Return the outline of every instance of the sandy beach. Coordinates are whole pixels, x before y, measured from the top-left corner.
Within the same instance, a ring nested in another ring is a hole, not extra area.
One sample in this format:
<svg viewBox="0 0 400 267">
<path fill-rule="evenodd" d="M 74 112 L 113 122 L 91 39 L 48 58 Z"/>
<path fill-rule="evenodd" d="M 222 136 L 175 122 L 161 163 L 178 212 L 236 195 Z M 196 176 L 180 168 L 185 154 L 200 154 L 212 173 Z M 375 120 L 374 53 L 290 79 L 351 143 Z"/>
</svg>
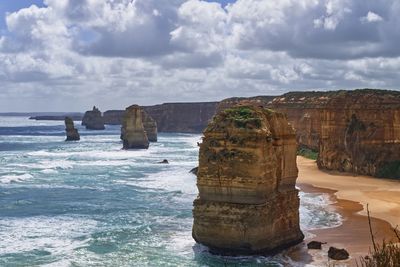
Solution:
<svg viewBox="0 0 400 267">
<path fill-rule="evenodd" d="M 349 174 L 334 172 L 328 172 L 319 170 L 314 160 L 310 160 L 302 157 L 298 157 L 297 162 L 299 170 L 298 185 L 303 192 L 323 192 L 331 195 L 335 204 L 332 206 L 340 213 L 343 218 L 343 224 L 338 227 L 327 229 L 310 231 L 317 236 L 306 241 L 316 240 L 328 243 L 323 246 L 323 251 L 314 251 L 310 250 L 309 253 L 313 258 L 313 262 L 314 266 L 321 266 L 321 263 L 327 264 L 336 264 L 332 262 L 327 263 L 327 251 L 330 246 L 347 249 L 351 255 L 351 259 L 334 266 L 356 266 L 356 260 L 363 256 L 367 255 L 371 247 L 371 240 L 368 223 L 366 207 L 368 203 L 372 218 L 372 224 L 375 237 L 377 241 L 394 239 L 393 227 L 400 225 L 400 181 L 387 180 L 363 176 L 354 176 Z"/>
</svg>

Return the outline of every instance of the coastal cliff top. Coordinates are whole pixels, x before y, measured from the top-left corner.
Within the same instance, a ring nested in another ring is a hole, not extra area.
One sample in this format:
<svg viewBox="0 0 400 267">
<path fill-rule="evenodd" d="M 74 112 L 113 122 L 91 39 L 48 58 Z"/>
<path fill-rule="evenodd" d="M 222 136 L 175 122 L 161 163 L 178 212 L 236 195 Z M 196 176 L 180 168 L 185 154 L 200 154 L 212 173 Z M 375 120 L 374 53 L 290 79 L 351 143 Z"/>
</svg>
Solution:
<svg viewBox="0 0 400 267">
<path fill-rule="evenodd" d="M 274 135 L 274 133 L 286 132 L 295 133 L 291 127 L 287 122 L 286 116 L 282 113 L 261 106 L 249 105 L 242 105 L 241 104 L 219 111 L 214 117 L 212 121 L 205 130 L 204 134 L 220 132 L 250 132 L 265 133 L 268 135 Z"/>
<path fill-rule="evenodd" d="M 355 90 L 323 91 L 301 92 L 290 92 L 275 98 L 268 104 L 272 106 L 279 105 L 284 105 L 296 107 L 301 107 L 305 105 L 308 107 L 321 107 L 330 108 L 334 107 L 349 108 L 400 108 L 400 92 L 396 91 L 375 89 L 357 89 Z"/>
</svg>

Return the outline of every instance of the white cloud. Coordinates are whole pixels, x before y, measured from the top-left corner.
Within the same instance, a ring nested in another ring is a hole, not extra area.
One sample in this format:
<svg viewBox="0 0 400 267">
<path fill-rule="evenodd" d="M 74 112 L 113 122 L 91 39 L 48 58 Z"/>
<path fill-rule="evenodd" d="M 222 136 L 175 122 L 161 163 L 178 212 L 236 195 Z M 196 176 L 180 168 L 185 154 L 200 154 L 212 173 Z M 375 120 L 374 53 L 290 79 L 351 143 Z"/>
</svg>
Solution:
<svg viewBox="0 0 400 267">
<path fill-rule="evenodd" d="M 356 0 L 239 0 L 223 8 L 220 4 L 197 0 L 173 0 L 169 1 L 149 0 L 45 0 L 46 7 L 40 8 L 32 6 L 7 15 L 5 19 L 9 30 L 0 36 L 0 106 L 5 110 L 20 107 L 38 109 L 82 110 L 95 104 L 104 108 L 122 108 L 132 103 L 151 104 L 169 101 L 195 101 L 216 100 L 235 95 L 279 94 L 289 90 L 327 89 L 363 87 L 376 87 L 397 88 L 400 81 L 397 74 L 400 66 L 400 34 L 396 30 L 400 25 L 400 2 L 388 0 L 366 0 L 361 2 Z"/>
<path fill-rule="evenodd" d="M 369 11 L 366 16 L 361 18 L 360 20 L 365 23 L 378 22 L 383 21 L 383 18 L 377 14 L 373 12 Z"/>
</svg>

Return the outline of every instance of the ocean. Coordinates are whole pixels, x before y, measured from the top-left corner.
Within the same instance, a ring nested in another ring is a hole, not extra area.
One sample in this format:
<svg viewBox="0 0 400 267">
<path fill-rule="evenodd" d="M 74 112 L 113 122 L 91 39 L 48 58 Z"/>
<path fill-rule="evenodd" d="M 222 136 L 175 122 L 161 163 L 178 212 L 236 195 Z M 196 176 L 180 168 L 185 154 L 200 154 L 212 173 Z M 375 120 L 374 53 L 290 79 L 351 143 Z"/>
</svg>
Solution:
<svg viewBox="0 0 400 267">
<path fill-rule="evenodd" d="M 282 254 L 271 257 L 223 257 L 210 254 L 206 247 L 196 244 L 191 236 L 192 218 L 192 202 L 197 197 L 196 177 L 188 171 L 198 165 L 198 150 L 197 143 L 201 138 L 201 134 L 159 133 L 159 142 L 151 144 L 149 150 L 121 150 L 120 126 L 107 126 L 106 131 L 88 131 L 75 122 L 81 136 L 81 142 L 66 142 L 63 121 L 34 121 L 24 117 L 0 117 L 0 266 L 113 266 L 288 266 L 303 266 Z M 325 194 L 300 192 L 301 200 L 301 226 L 306 236 L 310 236 L 309 230 L 333 227 L 340 225 L 342 217 L 328 206 L 332 200 Z M 171 164 L 157 164 L 165 158 Z"/>
</svg>

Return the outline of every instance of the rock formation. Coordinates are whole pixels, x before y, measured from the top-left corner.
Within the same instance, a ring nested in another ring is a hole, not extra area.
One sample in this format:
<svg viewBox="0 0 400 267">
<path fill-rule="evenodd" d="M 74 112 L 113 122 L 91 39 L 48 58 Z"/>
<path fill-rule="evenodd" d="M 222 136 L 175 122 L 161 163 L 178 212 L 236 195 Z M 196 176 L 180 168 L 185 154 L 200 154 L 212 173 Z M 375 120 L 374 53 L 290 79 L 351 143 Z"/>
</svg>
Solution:
<svg viewBox="0 0 400 267">
<path fill-rule="evenodd" d="M 125 115 L 123 119 L 123 123 L 121 129 L 121 137 L 123 141 L 123 149 L 147 149 L 149 146 L 149 141 L 143 125 L 142 118 L 142 112 L 141 108 L 137 105 L 133 105 L 127 108 L 126 107 Z"/>
<path fill-rule="evenodd" d="M 65 117 L 66 137 L 66 141 L 76 141 L 80 140 L 80 136 L 77 129 L 74 127 L 74 123 L 72 119 L 69 117 Z"/>
<path fill-rule="evenodd" d="M 391 178 L 400 178 L 400 92 L 383 90 L 361 89 L 363 90 L 318 92 L 291 92 L 275 98 L 270 101 L 262 101 L 263 105 L 286 114 L 289 121 L 296 130 L 297 140 L 301 148 L 306 148 L 318 152 L 318 164 L 320 168 L 332 170 L 344 171 L 359 174 Z M 260 104 L 259 98 L 256 102 L 253 98 L 236 100 L 235 103 L 251 103 L 256 106 Z M 221 110 L 233 104 L 231 98 L 220 103 Z"/>
<path fill-rule="evenodd" d="M 82 125 L 87 127 L 86 128 L 86 129 L 93 130 L 103 130 L 105 129 L 104 122 L 102 115 L 99 109 L 94 106 L 93 109 L 94 110 L 88 111 L 86 112 L 82 120 Z"/>
<path fill-rule="evenodd" d="M 167 103 L 160 105 L 142 107 L 157 123 L 158 131 L 161 132 L 171 132 L 194 133 L 201 133 L 205 128 L 215 113 L 218 102 L 205 102 L 201 103 Z"/>
<path fill-rule="evenodd" d="M 143 110 L 141 110 L 142 121 L 144 129 L 148 138 L 149 142 L 157 142 L 158 136 L 157 124 L 154 119 L 152 119 L 150 115 L 149 115 Z M 123 136 L 125 131 L 124 127 L 121 127 L 121 140 L 123 140 Z M 123 119 L 120 120 L 123 121 Z"/>
<path fill-rule="evenodd" d="M 123 118 L 125 113 L 125 110 L 108 110 L 103 113 L 103 119 L 105 124 L 110 125 L 122 125 Z"/>
<path fill-rule="evenodd" d="M 200 151 L 197 184 L 199 191 L 199 196 L 194 202 L 193 217 L 194 215 L 193 236 L 196 241 L 207 246 L 216 253 L 229 254 L 249 254 L 271 252 L 299 243 L 304 239 L 299 226 L 299 197 L 295 184 L 298 172 L 296 164 L 296 154 L 297 146 L 294 130 L 288 123 L 284 114 L 260 107 L 250 106 L 238 106 L 218 112 L 204 132 L 203 142 L 200 146 Z"/>
<path fill-rule="evenodd" d="M 156 121 L 145 111 L 143 109 L 141 113 L 142 115 L 143 126 L 146 132 L 148 138 L 150 142 L 157 142 L 157 136 L 158 134 L 157 125 Z"/>
</svg>

